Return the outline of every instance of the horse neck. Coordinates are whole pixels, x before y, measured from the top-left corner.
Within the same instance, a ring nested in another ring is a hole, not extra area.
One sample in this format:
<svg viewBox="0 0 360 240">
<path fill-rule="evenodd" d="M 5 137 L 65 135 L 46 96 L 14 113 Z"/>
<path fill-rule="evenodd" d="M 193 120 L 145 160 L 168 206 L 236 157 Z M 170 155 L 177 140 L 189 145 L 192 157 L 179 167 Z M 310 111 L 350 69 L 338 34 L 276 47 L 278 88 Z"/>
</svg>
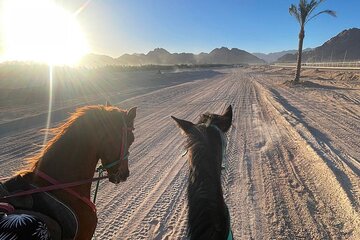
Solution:
<svg viewBox="0 0 360 240">
<path fill-rule="evenodd" d="M 190 179 L 189 183 L 193 186 L 203 187 L 203 181 L 211 184 L 208 186 L 216 186 L 221 192 L 221 161 L 222 163 L 221 155 L 217 154 L 209 154 L 208 147 L 200 146 L 194 146 L 190 151 L 190 160 L 191 164 L 190 171 Z M 204 185 L 205 188 L 208 185 Z"/>
<path fill-rule="evenodd" d="M 216 169 L 217 167 L 209 168 L 209 164 L 210 165 L 216 164 L 215 159 L 207 158 L 209 159 L 201 159 L 204 160 L 202 164 L 197 163 L 193 164 L 190 170 L 189 178 L 188 193 L 189 201 L 202 201 L 203 198 L 206 205 L 207 203 L 212 204 L 215 203 L 221 205 L 224 203 L 223 198 L 221 182 L 221 171 Z"/>
<path fill-rule="evenodd" d="M 207 234 L 211 235 L 211 231 L 215 231 L 215 227 L 209 228 L 208 226 L 223 226 L 226 222 L 226 206 L 223 197 L 221 182 L 221 171 L 217 165 L 220 160 L 221 163 L 220 155 L 216 156 L 208 156 L 198 151 L 207 151 L 203 148 L 195 149 L 191 152 L 191 163 L 188 190 L 189 220 L 189 232 L 192 239 L 200 238 L 200 235 Z M 204 230 L 205 226 L 209 229 Z M 193 154 L 197 151 L 197 155 Z M 204 231 L 209 231 L 205 234 Z"/>
<path fill-rule="evenodd" d="M 39 170 L 51 177 L 62 183 L 78 181 L 92 178 L 94 174 L 98 160 L 97 155 L 97 150 L 95 142 L 87 136 L 81 135 L 77 135 L 69 133 L 65 133 L 62 137 L 52 144 L 51 148 L 46 151 L 34 171 Z M 76 191 L 83 195 L 90 195 L 91 183 L 88 183 L 75 188 Z"/>
</svg>

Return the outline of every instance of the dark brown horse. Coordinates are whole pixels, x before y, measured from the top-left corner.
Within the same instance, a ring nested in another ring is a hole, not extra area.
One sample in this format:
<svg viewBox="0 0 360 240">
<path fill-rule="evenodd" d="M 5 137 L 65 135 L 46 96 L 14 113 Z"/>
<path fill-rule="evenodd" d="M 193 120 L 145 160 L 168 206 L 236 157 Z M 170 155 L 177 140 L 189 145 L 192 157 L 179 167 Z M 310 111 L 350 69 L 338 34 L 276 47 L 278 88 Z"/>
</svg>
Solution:
<svg viewBox="0 0 360 240">
<path fill-rule="evenodd" d="M 188 205 L 189 209 L 188 220 L 188 234 L 190 239 L 203 240 L 220 240 L 233 239 L 230 227 L 230 219 L 229 212 L 223 197 L 221 182 L 221 176 L 222 162 L 225 155 L 226 143 L 225 134 L 231 126 L 232 122 L 232 109 L 230 105 L 223 115 L 211 114 L 209 113 L 203 114 L 197 124 L 172 117 L 177 123 L 187 137 L 187 142 L 188 160 L 190 168 L 188 187 Z"/>
<path fill-rule="evenodd" d="M 127 156 L 129 152 L 129 148 L 134 140 L 134 121 L 136 114 L 136 107 L 126 111 L 113 106 L 107 105 L 105 106 L 89 106 L 78 109 L 65 123 L 53 130 L 56 135 L 47 144 L 40 153 L 28 159 L 30 166 L 21 170 L 18 175 L 1 185 L 3 190 L 10 192 L 26 191 L 51 185 L 76 182 L 93 178 L 99 159 L 108 173 L 109 180 L 114 183 L 118 183 L 127 179 L 129 175 L 128 162 Z M 97 224 L 97 216 L 96 209 L 90 200 L 91 181 L 81 185 L 69 188 L 56 190 L 46 193 L 38 193 L 25 196 L 5 199 L 19 210 L 37 212 L 50 218 L 59 224 L 61 228 L 52 239 L 91 239 Z"/>
</svg>

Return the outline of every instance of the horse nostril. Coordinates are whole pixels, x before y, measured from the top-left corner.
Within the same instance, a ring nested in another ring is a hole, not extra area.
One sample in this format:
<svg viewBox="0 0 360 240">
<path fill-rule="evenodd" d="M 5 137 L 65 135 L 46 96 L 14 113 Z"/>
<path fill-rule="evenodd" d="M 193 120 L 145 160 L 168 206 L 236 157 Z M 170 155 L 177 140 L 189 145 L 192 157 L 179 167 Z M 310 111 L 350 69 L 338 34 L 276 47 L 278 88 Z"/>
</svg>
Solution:
<svg viewBox="0 0 360 240">
<path fill-rule="evenodd" d="M 109 181 L 112 183 L 118 183 L 118 179 L 113 175 L 112 175 L 110 176 L 109 177 Z"/>
<path fill-rule="evenodd" d="M 128 171 L 125 175 L 120 176 L 120 180 L 121 182 L 125 182 L 129 176 L 129 175 Z"/>
</svg>

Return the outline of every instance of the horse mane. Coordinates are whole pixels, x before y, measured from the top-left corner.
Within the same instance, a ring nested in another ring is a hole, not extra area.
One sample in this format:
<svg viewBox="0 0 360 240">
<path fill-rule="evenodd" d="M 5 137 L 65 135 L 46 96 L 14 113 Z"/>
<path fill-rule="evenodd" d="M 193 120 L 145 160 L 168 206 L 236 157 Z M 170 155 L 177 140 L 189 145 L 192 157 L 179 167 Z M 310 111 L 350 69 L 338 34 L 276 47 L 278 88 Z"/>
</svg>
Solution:
<svg viewBox="0 0 360 240">
<path fill-rule="evenodd" d="M 218 239 L 217 235 L 227 235 L 227 230 L 225 233 L 224 229 L 228 229 L 229 224 L 227 223 L 228 213 L 226 205 L 223 199 L 223 196 L 221 184 L 221 164 L 217 165 L 216 159 L 221 155 L 215 156 L 213 151 L 214 147 L 210 138 L 219 138 L 220 133 L 212 126 L 209 127 L 205 124 L 197 124 L 188 134 L 187 148 L 189 149 L 190 169 L 188 191 L 189 213 L 188 235 L 193 239 L 200 239 L 205 233 L 208 239 Z M 214 228 L 214 221 L 216 224 Z"/>
<path fill-rule="evenodd" d="M 17 175 L 23 175 L 27 173 L 31 172 L 35 170 L 39 162 L 42 158 L 53 146 L 59 139 L 63 137 L 65 133 L 69 132 L 78 123 L 84 119 L 88 120 L 91 122 L 102 117 L 108 116 L 109 120 L 113 116 L 126 113 L 126 111 L 112 106 L 95 105 L 91 106 L 85 106 L 77 109 L 66 121 L 51 129 L 44 129 L 41 131 L 46 131 L 55 137 L 49 140 L 43 148 L 34 155 L 27 158 L 25 158 L 27 165 L 15 173 Z M 114 118 L 113 121 L 117 121 Z"/>
</svg>

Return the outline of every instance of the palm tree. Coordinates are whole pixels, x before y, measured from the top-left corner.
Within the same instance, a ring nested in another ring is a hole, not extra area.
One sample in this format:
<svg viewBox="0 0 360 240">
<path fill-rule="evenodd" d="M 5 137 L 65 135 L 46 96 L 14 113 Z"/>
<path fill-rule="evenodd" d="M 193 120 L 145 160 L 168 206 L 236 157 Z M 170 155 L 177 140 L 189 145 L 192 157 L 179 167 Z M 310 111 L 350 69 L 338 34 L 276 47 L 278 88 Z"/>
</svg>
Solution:
<svg viewBox="0 0 360 240">
<path fill-rule="evenodd" d="M 301 62 L 302 58 L 303 42 L 305 35 L 305 26 L 309 21 L 322 14 L 328 14 L 334 17 L 336 17 L 336 12 L 331 10 L 327 10 L 321 11 L 315 14 L 313 13 L 316 8 L 323 2 L 326 0 L 312 0 L 309 2 L 306 0 L 300 0 L 298 6 L 291 4 L 289 11 L 290 15 L 294 16 L 296 18 L 300 25 L 299 41 L 298 50 L 298 54 L 296 74 L 295 77 L 294 82 L 297 83 L 300 81 Z"/>
</svg>

